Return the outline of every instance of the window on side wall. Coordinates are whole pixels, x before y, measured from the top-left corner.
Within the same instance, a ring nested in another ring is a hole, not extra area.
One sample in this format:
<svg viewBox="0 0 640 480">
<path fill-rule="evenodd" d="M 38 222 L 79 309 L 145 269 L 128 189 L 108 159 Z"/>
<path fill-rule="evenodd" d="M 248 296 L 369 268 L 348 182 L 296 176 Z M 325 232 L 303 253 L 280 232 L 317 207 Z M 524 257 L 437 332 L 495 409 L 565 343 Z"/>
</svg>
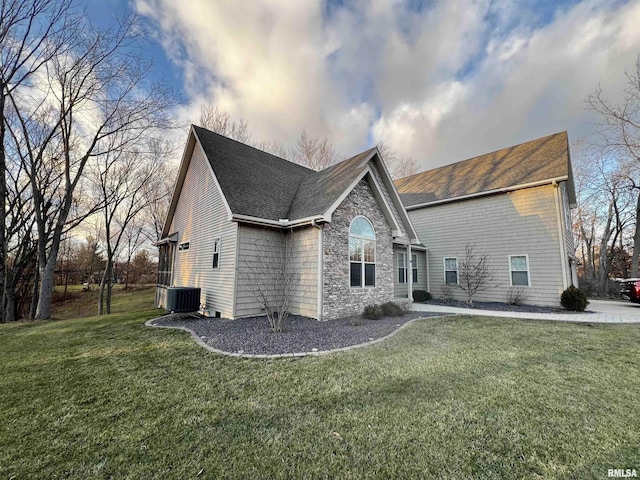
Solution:
<svg viewBox="0 0 640 480">
<path fill-rule="evenodd" d="M 219 268 L 220 254 L 220 239 L 218 238 L 214 240 L 213 247 L 213 264 L 212 262 L 213 269 L 215 269 Z"/>
<path fill-rule="evenodd" d="M 444 260 L 444 279 L 446 284 L 458 284 L 458 261 L 457 257 L 445 257 Z"/>
<path fill-rule="evenodd" d="M 530 286 L 529 269 L 528 255 L 513 255 L 509 257 L 510 276 L 511 286 Z"/>
<path fill-rule="evenodd" d="M 191 242 L 187 241 L 179 244 L 178 249 L 178 251 L 188 251 L 190 247 L 190 243 Z"/>
<path fill-rule="evenodd" d="M 403 284 L 407 282 L 407 271 L 406 258 L 406 254 L 398 251 L 398 283 Z"/>
<path fill-rule="evenodd" d="M 358 216 L 352 220 L 349 232 L 350 287 L 371 287 L 375 286 L 375 257 L 376 253 L 375 236 L 375 232 L 372 225 L 369 220 L 362 216 Z"/>
</svg>

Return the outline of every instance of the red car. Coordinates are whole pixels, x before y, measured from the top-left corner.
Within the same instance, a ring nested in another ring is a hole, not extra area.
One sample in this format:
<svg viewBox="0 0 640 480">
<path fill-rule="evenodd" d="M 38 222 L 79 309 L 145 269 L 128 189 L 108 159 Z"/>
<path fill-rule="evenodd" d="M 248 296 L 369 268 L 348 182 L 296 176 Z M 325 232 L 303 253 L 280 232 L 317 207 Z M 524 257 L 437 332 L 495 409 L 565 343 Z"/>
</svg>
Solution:
<svg viewBox="0 0 640 480">
<path fill-rule="evenodd" d="M 620 293 L 623 299 L 627 299 L 635 303 L 640 303 L 640 278 L 631 278 L 622 280 L 620 286 Z"/>
</svg>

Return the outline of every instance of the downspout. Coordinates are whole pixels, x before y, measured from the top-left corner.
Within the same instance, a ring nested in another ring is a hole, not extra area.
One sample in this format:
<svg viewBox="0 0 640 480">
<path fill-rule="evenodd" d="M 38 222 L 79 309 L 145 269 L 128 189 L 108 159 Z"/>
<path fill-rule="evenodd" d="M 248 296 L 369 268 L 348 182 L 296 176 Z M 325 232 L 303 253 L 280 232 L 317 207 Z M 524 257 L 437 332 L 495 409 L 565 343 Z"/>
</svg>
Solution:
<svg viewBox="0 0 640 480">
<path fill-rule="evenodd" d="M 314 218 L 311 222 L 311 226 L 318 229 L 318 244 L 317 273 L 317 279 L 318 283 L 317 288 L 317 320 L 321 322 L 323 311 L 323 228 Z"/>
<path fill-rule="evenodd" d="M 429 261 L 429 250 L 428 247 L 425 253 L 425 263 L 426 283 L 426 288 L 427 292 L 431 293 L 430 286 L 430 282 Z"/>
<path fill-rule="evenodd" d="M 408 264 L 410 268 L 407 275 L 408 279 L 407 283 L 408 287 L 408 299 L 411 305 L 413 302 L 413 293 L 412 295 L 413 285 L 412 275 L 413 269 L 411 249 L 411 245 L 410 242 L 407 246 L 407 250 Z"/>
<path fill-rule="evenodd" d="M 554 180 L 552 184 L 554 188 L 554 198 L 556 210 L 557 221 L 561 263 L 562 275 L 563 291 L 569 286 L 567 280 L 567 267 L 568 257 L 565 250 L 565 239 L 564 235 L 562 215 L 561 213 L 559 197 L 561 193 L 558 183 Z"/>
</svg>

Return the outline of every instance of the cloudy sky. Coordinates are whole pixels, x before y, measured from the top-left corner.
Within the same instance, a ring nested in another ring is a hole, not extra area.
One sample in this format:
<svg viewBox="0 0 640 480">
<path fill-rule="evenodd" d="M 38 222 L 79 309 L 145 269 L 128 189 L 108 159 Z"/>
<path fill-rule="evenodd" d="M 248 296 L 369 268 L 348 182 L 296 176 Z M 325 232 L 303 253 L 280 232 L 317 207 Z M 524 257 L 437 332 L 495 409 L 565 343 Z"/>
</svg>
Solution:
<svg viewBox="0 0 640 480">
<path fill-rule="evenodd" d="M 262 0 L 86 0 L 89 15 L 107 22 L 109 11 L 136 10 L 151 32 L 147 52 L 156 59 L 156 70 L 184 93 L 185 103 L 175 114 L 184 119 L 196 118 L 202 103 L 209 102 L 248 122 L 255 140 L 293 144 L 304 128 L 311 136 L 328 137 L 346 158 L 383 140 L 403 155 L 413 156 L 424 170 L 567 129 L 571 140 L 588 133 L 597 119 L 586 107 L 585 97 L 600 84 L 614 101 L 625 82 L 624 72 L 633 68 L 640 49 L 640 0 L 625 1 L 607 0 L 566 1 L 468 0 L 353 0 Z"/>
</svg>

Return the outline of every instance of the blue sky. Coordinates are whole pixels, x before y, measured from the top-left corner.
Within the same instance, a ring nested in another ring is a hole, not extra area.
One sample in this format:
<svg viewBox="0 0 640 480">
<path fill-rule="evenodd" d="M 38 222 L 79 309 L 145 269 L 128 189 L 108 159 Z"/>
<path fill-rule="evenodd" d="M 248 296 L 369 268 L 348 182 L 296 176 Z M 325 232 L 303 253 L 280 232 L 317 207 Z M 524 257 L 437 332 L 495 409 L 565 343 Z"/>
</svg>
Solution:
<svg viewBox="0 0 640 480">
<path fill-rule="evenodd" d="M 84 0 L 89 18 L 105 26 L 119 14 L 137 11 L 148 32 L 146 51 L 155 61 L 156 74 L 171 82 L 186 101 L 174 114 L 182 120 L 196 119 L 202 103 L 211 103 L 248 122 L 255 141 L 277 141 L 291 146 L 304 128 L 312 136 L 328 137 L 344 156 L 351 156 L 382 139 L 403 155 L 414 157 L 424 170 L 567 129 L 571 140 L 589 133 L 597 118 L 586 108 L 585 97 L 600 84 L 614 102 L 625 82 L 624 71 L 632 68 L 640 51 L 640 0 L 533 1 L 505 0 L 449 1 L 353 0 L 292 2 L 288 0 L 254 1 L 218 0 Z"/>
</svg>

